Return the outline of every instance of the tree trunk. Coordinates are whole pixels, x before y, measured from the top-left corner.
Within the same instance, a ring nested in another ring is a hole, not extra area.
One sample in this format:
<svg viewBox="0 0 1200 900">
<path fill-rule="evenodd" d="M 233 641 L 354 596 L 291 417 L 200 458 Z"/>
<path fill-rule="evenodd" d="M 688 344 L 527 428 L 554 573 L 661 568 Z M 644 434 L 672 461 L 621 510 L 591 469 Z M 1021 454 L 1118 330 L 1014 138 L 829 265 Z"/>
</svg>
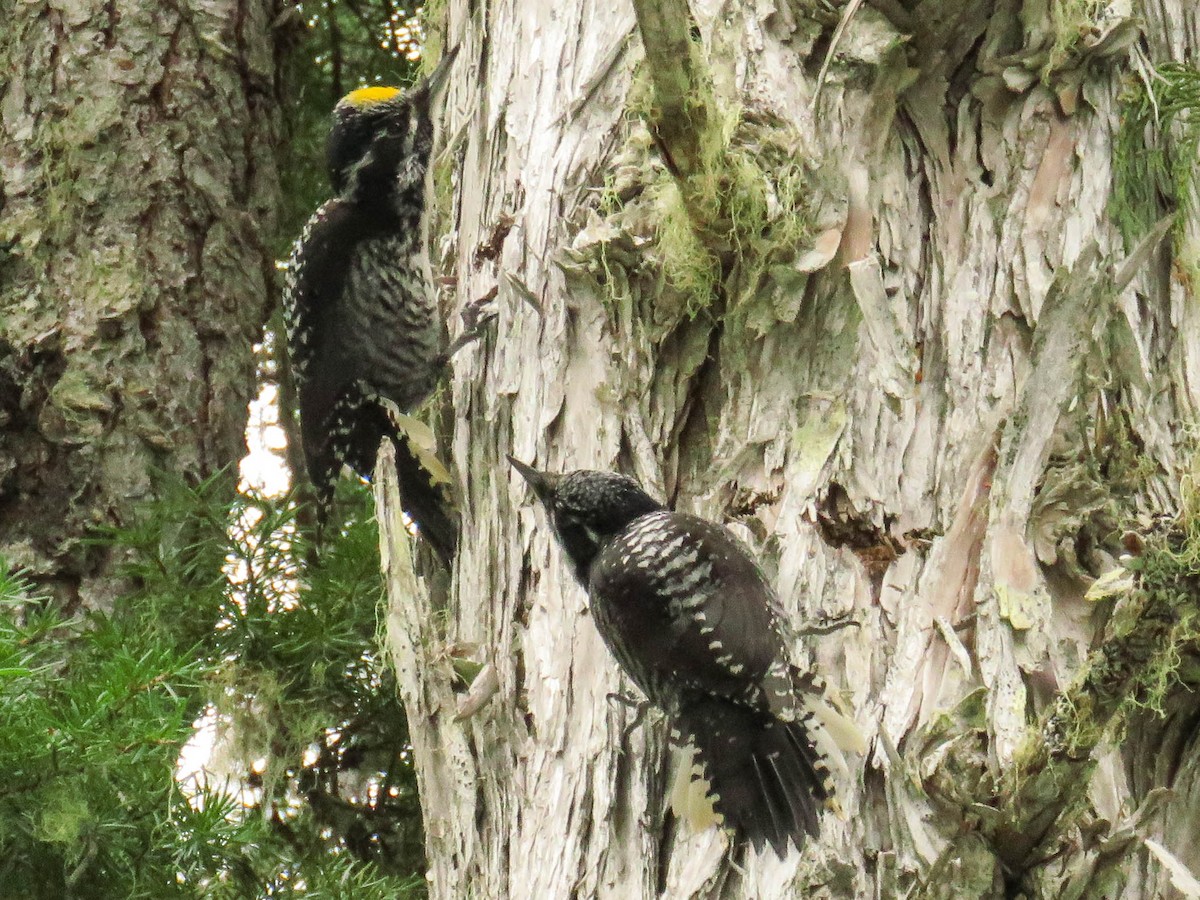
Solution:
<svg viewBox="0 0 1200 900">
<path fill-rule="evenodd" d="M 74 3 L 6 2 L 0 64 L 8 75 L 0 105 L 0 244 L 0 553 L 57 597 L 66 609 L 107 604 L 117 592 L 111 551 L 84 540 L 95 528 L 123 524 L 135 503 L 154 495 L 153 470 L 199 480 L 233 464 L 243 455 L 247 406 L 254 384 L 253 346 L 260 336 L 274 275 L 271 240 L 280 199 L 274 154 L 280 137 L 275 0 L 155 3 L 88 0 Z"/>
<path fill-rule="evenodd" d="M 693 0 L 690 12 L 677 0 L 637 0 L 635 8 L 585 2 L 476 6 L 450 0 L 445 44 L 461 46 L 442 128 L 449 142 L 435 169 L 434 260 L 449 311 L 494 293 L 496 335 L 454 359 L 452 456 L 462 487 L 463 543 L 447 608 L 411 577 L 386 477 L 378 487 L 391 578 L 389 630 L 418 758 L 433 897 L 628 897 L 1165 896 L 1200 866 L 1196 695 L 1179 687 L 1197 645 L 1186 564 L 1112 574 L 1125 548 L 1159 561 L 1186 556 L 1156 516 L 1195 513 L 1190 424 L 1200 397 L 1200 220 L 1194 181 L 1196 115 L 1146 101 L 1166 84 L 1153 68 L 1200 55 L 1200 16 L 1192 0 L 1151 1 L 1134 23 L 1127 3 L 853 2 L 836 11 L 800 0 L 747 4 Z M 816 664 L 873 741 L 842 790 L 847 819 L 825 816 L 820 838 L 785 860 L 728 850 L 718 830 L 691 833 L 663 811 L 669 756 L 663 721 L 606 698 L 631 689 L 603 647 L 542 512 L 503 461 L 507 452 L 547 470 L 622 469 L 678 508 L 727 523 L 755 547 L 797 629 L 793 661 Z M 484 669 L 474 688 L 491 699 L 463 720 L 453 662 L 475 645 Z M 1174 164 L 1166 178 L 1147 159 Z"/>
</svg>

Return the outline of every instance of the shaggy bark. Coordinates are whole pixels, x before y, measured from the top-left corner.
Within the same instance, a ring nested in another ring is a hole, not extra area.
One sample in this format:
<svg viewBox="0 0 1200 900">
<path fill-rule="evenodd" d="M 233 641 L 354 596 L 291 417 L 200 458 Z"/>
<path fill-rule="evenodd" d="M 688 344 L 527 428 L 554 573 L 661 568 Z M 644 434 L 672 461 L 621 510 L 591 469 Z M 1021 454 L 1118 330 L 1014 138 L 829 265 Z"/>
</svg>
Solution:
<svg viewBox="0 0 1200 900">
<path fill-rule="evenodd" d="M 118 0 L 4 3 L 0 66 L 7 75 L 0 104 L 0 425 L 0 555 L 35 579 L 67 607 L 106 604 L 115 594 L 112 553 L 85 540 L 94 527 L 122 524 L 135 503 L 154 494 L 153 469 L 199 480 L 231 465 L 244 454 L 244 430 L 254 377 L 253 343 L 260 337 L 273 277 L 273 254 L 268 248 L 280 199 L 274 155 L 279 137 L 275 0 L 159 4 Z"/>
<path fill-rule="evenodd" d="M 1188 565 L 1139 571 L 1118 592 L 1088 591 L 1122 556 L 1121 530 L 1143 530 L 1162 560 L 1187 556 L 1154 523 L 1179 512 L 1194 450 L 1181 423 L 1195 421 L 1199 360 L 1197 199 L 1160 193 L 1123 235 L 1113 191 L 1129 162 L 1118 149 L 1123 112 L 1158 64 L 1198 59 L 1200 18 L 1191 0 L 1148 3 L 1135 24 L 1127 4 L 998 1 L 822 4 L 691 2 L 700 45 L 643 67 L 642 27 L 658 31 L 645 47 L 673 47 L 682 32 L 665 2 L 526 4 L 478 8 L 451 0 L 445 42 L 461 46 L 442 129 L 449 142 L 436 167 L 435 260 L 448 313 L 479 297 L 496 296 L 496 336 L 456 357 L 449 448 L 462 488 L 463 544 L 446 608 L 406 575 L 391 574 L 389 633 L 414 736 L 434 897 L 1166 896 L 1200 867 L 1196 703 L 1164 661 L 1194 654 Z M 625 470 L 679 508 L 726 522 L 756 547 L 795 625 L 794 661 L 817 664 L 874 741 L 842 791 L 848 818 L 826 817 L 820 839 L 785 860 L 729 852 L 720 832 L 689 833 L 663 812 L 668 758 L 663 723 L 606 698 L 629 689 L 603 647 L 540 511 L 502 460 L 507 452 L 554 471 L 585 467 Z M 495 693 L 462 698 L 452 658 L 473 648 Z M 1185 146 L 1178 123 L 1163 133 L 1148 125 L 1144 146 Z M 715 152 L 680 124 L 680 113 L 721 135 Z M 1128 698 L 1165 709 L 1166 717 L 1131 710 Z M 853 626 L 804 632 L 842 616 Z"/>
</svg>

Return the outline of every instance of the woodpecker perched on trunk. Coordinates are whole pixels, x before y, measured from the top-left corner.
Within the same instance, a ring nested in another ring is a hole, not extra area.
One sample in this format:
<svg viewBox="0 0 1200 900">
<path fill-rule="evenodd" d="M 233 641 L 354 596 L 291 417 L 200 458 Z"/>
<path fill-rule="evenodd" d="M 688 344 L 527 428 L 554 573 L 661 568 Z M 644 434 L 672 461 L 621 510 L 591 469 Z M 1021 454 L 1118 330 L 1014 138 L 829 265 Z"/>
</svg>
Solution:
<svg viewBox="0 0 1200 900">
<path fill-rule="evenodd" d="M 827 704 L 821 680 L 789 665 L 778 624 L 776 597 L 746 549 L 723 527 L 698 517 L 670 511 L 625 475 L 581 470 L 562 475 L 539 472 L 509 456 L 546 509 L 558 539 L 590 597 L 590 608 L 599 632 L 619 664 L 650 701 L 670 715 L 674 740 L 691 746 L 713 796 L 711 802 L 729 828 L 761 850 L 767 843 L 782 857 L 791 841 L 800 848 L 806 835 L 817 835 L 821 807 L 834 805 L 829 763 L 845 771 L 840 749 L 863 752 L 866 745 L 856 726 Z"/>
<path fill-rule="evenodd" d="M 444 328 L 429 279 L 423 239 L 427 169 L 434 138 L 431 104 L 456 54 L 452 50 L 431 75 L 406 92 L 386 86 L 353 90 L 336 105 L 327 146 L 328 173 L 335 195 L 313 214 L 295 245 L 288 268 L 284 305 L 289 351 L 296 382 L 302 446 L 323 519 L 343 464 L 370 480 L 380 440 L 389 435 L 397 446 L 397 464 L 404 509 L 445 561 L 453 557 L 458 531 L 444 488 L 420 462 L 421 451 L 394 423 L 385 404 L 407 413 L 426 399 L 435 387 L 445 365 Z"/>
</svg>

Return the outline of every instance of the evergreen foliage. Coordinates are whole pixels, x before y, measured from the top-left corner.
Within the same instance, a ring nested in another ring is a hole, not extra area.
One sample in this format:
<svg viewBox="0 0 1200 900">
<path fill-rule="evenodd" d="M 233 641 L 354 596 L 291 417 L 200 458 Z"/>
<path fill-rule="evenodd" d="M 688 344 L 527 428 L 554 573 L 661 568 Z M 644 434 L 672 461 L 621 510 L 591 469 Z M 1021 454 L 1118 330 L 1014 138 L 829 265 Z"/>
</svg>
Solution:
<svg viewBox="0 0 1200 900">
<path fill-rule="evenodd" d="M 161 478 L 158 502 L 138 512 L 132 526 L 95 538 L 120 549 L 127 561 L 121 595 L 111 609 L 68 620 L 0 558 L 0 849 L 0 900 L 50 898 L 280 897 L 357 898 L 424 896 L 423 838 L 404 713 L 391 675 L 376 650 L 377 608 L 382 595 L 376 529 L 367 490 L 347 483 L 337 505 L 346 518 L 313 565 L 293 500 L 244 496 L 228 501 L 228 473 L 196 487 Z M 273 243 L 280 257 L 328 190 L 324 169 L 324 142 L 332 106 L 344 92 L 366 83 L 406 84 L 418 77 L 420 30 L 415 13 L 389 0 L 303 0 L 295 5 L 306 28 L 285 77 L 295 104 L 288 112 L 289 134 L 282 166 L 286 203 Z M 223 774 L 204 781 L 179 776 L 198 756 Z M 220 734 L 212 751 L 192 749 L 199 720 Z"/>
<path fill-rule="evenodd" d="M 404 715 L 391 676 L 375 653 L 376 612 L 381 590 L 376 532 L 366 491 L 350 485 L 340 505 L 349 515 L 317 568 L 305 568 L 301 584 L 295 562 L 307 548 L 295 536 L 295 504 L 242 496 L 231 506 L 219 501 L 218 479 L 198 488 L 163 487 L 165 500 L 144 511 L 135 526 L 107 537 L 129 553 L 129 590 L 112 611 L 65 623 L 6 565 L 0 578 L 0 678 L 0 847 L 0 897 L 388 897 L 422 893 L 422 837 Z M 236 742 L 219 742 L 212 761 L 233 779 L 203 787 L 175 778 L 181 751 L 206 710 Z"/>
<path fill-rule="evenodd" d="M 1129 248 L 1166 212 L 1192 209 L 1197 201 L 1195 195 L 1196 160 L 1200 147 L 1200 69 L 1181 63 L 1166 63 L 1147 70 L 1145 82 L 1139 82 L 1127 92 L 1121 125 L 1114 146 L 1114 178 L 1113 213 Z"/>
</svg>

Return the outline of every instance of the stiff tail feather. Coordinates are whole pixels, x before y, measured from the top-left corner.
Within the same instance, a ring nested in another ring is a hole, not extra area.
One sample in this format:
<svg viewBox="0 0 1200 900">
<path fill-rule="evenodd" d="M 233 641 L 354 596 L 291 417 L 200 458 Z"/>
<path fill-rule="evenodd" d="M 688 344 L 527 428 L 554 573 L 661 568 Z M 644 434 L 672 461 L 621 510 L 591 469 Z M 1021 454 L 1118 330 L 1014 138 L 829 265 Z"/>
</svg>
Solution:
<svg viewBox="0 0 1200 900">
<path fill-rule="evenodd" d="M 396 461 L 402 509 L 416 523 L 419 534 L 427 540 L 447 567 L 452 567 L 458 540 L 458 524 L 451 507 L 445 484 L 436 478 L 420 450 L 405 433 L 393 431 L 393 441 L 396 447 Z"/>
<path fill-rule="evenodd" d="M 806 835 L 817 835 L 821 810 L 832 801 L 833 783 L 824 761 L 809 733 L 810 721 L 784 722 L 767 712 L 757 711 L 714 696 L 689 696 L 679 707 L 678 722 L 681 738 L 694 746 L 712 791 L 714 808 L 724 819 L 725 825 L 750 841 L 759 850 L 769 844 L 781 857 L 786 855 L 789 842 L 801 847 Z"/>
<path fill-rule="evenodd" d="M 853 719 L 842 711 L 836 697 L 830 690 L 822 678 L 814 672 L 801 670 L 792 666 L 791 673 L 803 718 L 814 720 L 817 727 L 810 732 L 820 755 L 841 782 L 848 781 L 851 775 L 845 760 L 845 754 L 865 755 L 868 749 L 866 737 Z M 841 817 L 846 816 L 836 804 L 832 806 Z"/>
<path fill-rule="evenodd" d="M 688 744 L 677 749 L 673 755 L 674 776 L 669 797 L 670 807 L 676 818 L 685 823 L 692 832 L 700 832 L 713 825 L 723 825 L 723 817 L 715 810 L 711 784 L 706 777 L 704 765 L 696 759 L 697 753 L 695 747 Z"/>
<path fill-rule="evenodd" d="M 333 487 L 343 463 L 367 480 L 373 479 L 379 443 L 383 436 L 389 437 L 396 449 L 396 463 L 402 508 L 448 568 L 452 565 L 458 541 L 458 524 L 448 495 L 446 471 L 426 445 L 426 437 L 418 428 L 429 429 L 411 417 L 391 414 L 381 403 L 366 401 L 352 419 L 353 427 L 332 436 L 316 465 L 310 467 L 310 473 L 318 494 L 319 520 L 323 529 L 333 497 Z"/>
</svg>

